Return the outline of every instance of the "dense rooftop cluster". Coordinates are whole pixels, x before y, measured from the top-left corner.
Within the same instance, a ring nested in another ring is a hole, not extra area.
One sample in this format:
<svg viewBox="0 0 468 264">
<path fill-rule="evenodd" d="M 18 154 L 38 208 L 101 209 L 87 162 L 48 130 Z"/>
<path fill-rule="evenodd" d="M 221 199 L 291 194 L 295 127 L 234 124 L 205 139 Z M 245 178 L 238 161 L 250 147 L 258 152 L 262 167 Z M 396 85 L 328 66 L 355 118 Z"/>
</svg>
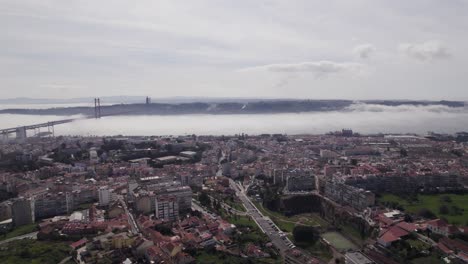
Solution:
<svg viewBox="0 0 468 264">
<path fill-rule="evenodd" d="M 1 143 L 0 162 L 0 230 L 4 233 L 29 225 L 36 226 L 38 240 L 65 241 L 79 263 L 99 263 L 103 261 L 133 263 L 145 261 L 149 263 L 195 263 L 210 255 L 232 262 L 242 263 L 243 258 L 272 259 L 282 258 L 288 263 L 320 263 L 330 260 L 299 244 L 296 226 L 316 228 L 321 242 L 333 258 L 355 263 L 389 263 L 437 253 L 437 258 L 463 262 L 468 256 L 466 239 L 468 223 L 464 209 L 450 201 L 450 195 L 465 195 L 468 176 L 467 143 L 440 136 L 423 137 L 414 135 L 356 135 L 350 130 L 324 135 L 287 136 L 283 135 L 190 136 L 178 137 L 79 137 L 29 138 L 23 141 Z M 405 211 L 404 204 L 384 199 L 393 195 L 407 200 L 419 199 L 419 195 L 442 195 L 440 210 Z M 330 231 L 342 233 L 357 246 L 350 251 L 341 249 L 320 235 Z M 417 256 L 411 252 L 401 253 L 404 247 L 419 240 L 425 251 Z M 349 227 L 371 240 L 357 241 L 341 230 Z M 314 214 L 321 223 L 313 226 L 304 214 Z M 293 225 L 291 231 L 284 225 L 289 223 Z"/>
</svg>

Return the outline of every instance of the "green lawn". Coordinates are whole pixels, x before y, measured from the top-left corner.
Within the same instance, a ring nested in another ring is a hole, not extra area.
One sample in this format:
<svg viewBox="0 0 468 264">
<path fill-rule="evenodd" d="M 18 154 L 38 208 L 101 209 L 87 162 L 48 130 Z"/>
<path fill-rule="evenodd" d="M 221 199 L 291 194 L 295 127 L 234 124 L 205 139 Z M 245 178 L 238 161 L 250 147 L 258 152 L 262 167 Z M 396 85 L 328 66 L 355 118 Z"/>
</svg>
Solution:
<svg viewBox="0 0 468 264">
<path fill-rule="evenodd" d="M 217 252 L 210 252 L 210 253 L 203 251 L 198 251 L 195 257 L 197 263 L 212 264 L 225 263 L 234 264 L 251 263 L 246 261 L 244 258 L 238 256 L 234 256 Z M 254 260 L 255 262 L 253 263 L 267 263 L 271 264 L 282 263 L 281 260 L 277 260 L 270 258 L 260 258 Z"/>
<path fill-rule="evenodd" d="M 257 226 L 255 222 L 248 216 L 236 216 L 234 217 L 232 216 L 227 219 L 230 223 L 235 225 L 239 227 L 247 227 L 256 228 Z M 223 218 L 225 218 L 224 216 Z"/>
<path fill-rule="evenodd" d="M 234 202 L 228 199 L 225 199 L 224 202 L 233 208 L 237 210 L 242 212 L 246 212 L 246 209 L 245 208 L 239 200 L 239 202 L 235 202 L 234 200 Z"/>
<path fill-rule="evenodd" d="M 0 235 L 0 241 L 3 240 L 30 233 L 37 231 L 38 229 L 36 224 L 29 224 L 31 225 L 26 225 L 18 227 L 14 229 L 8 233 L 4 234 L 5 235 Z"/>
<path fill-rule="evenodd" d="M 345 233 L 349 237 L 356 243 L 360 244 L 358 245 L 363 245 L 364 243 L 365 237 L 362 237 L 360 232 L 357 229 L 350 225 L 342 225 L 340 226 L 341 230 L 341 233 Z"/>
<path fill-rule="evenodd" d="M 273 218 L 271 218 L 275 223 L 278 227 L 280 229 L 284 232 L 291 233 L 294 229 L 296 225 L 295 223 L 287 222 Z"/>
<path fill-rule="evenodd" d="M 258 202 L 254 202 L 255 206 L 261 211 L 263 215 L 270 217 L 281 230 L 285 232 L 292 232 L 292 231 L 296 225 L 296 223 L 301 225 L 310 226 L 321 226 L 326 225 L 326 222 L 316 215 L 311 213 L 307 214 L 301 214 L 288 217 L 278 212 L 272 211 L 264 207 Z"/>
<path fill-rule="evenodd" d="M 467 224 L 468 214 L 468 194 L 438 194 L 424 195 L 422 194 L 418 195 L 418 201 L 409 201 L 398 196 L 391 194 L 385 194 L 377 200 L 380 202 L 395 202 L 402 206 L 405 210 L 410 213 L 416 213 L 423 208 L 429 209 L 432 212 L 439 217 L 443 217 L 447 219 L 450 223 L 463 225 Z M 449 214 L 442 214 L 438 211 L 442 205 L 446 205 L 449 209 Z M 460 214 L 456 215 L 452 209 L 453 205 L 463 210 Z M 449 197 L 451 201 L 447 202 L 441 197 Z"/>
<path fill-rule="evenodd" d="M 429 250 L 431 247 L 432 246 L 428 244 L 423 242 L 423 241 L 416 239 L 409 239 L 405 241 L 410 244 L 411 247 L 417 249 L 418 251 Z"/>
<path fill-rule="evenodd" d="M 296 242 L 291 236 L 291 241 L 293 241 L 296 246 L 305 250 L 312 254 L 312 255 L 317 257 L 326 262 L 330 261 L 333 257 L 332 253 L 331 252 L 326 245 L 322 244 L 320 241 L 312 242 Z"/>
<path fill-rule="evenodd" d="M 430 257 L 425 257 L 413 259 L 411 262 L 411 263 L 416 264 L 436 264 L 443 263 L 442 260 L 434 256 L 428 256 Z"/>
<path fill-rule="evenodd" d="M 31 239 L 15 240 L 1 247 L 0 248 L 0 257 L 1 263 L 8 264 L 54 264 L 58 263 L 65 258 L 69 256 L 70 247 L 66 244 L 62 243 L 56 243 L 32 240 Z"/>
<path fill-rule="evenodd" d="M 95 203 L 83 203 L 85 204 L 80 204 L 77 209 L 78 210 L 84 210 L 92 208 L 90 207 Z"/>
<path fill-rule="evenodd" d="M 213 263 L 241 263 L 241 258 L 232 256 L 224 255 L 213 253 L 208 253 L 204 251 L 198 251 L 196 257 L 197 263 L 204 263 L 208 264 Z"/>
</svg>

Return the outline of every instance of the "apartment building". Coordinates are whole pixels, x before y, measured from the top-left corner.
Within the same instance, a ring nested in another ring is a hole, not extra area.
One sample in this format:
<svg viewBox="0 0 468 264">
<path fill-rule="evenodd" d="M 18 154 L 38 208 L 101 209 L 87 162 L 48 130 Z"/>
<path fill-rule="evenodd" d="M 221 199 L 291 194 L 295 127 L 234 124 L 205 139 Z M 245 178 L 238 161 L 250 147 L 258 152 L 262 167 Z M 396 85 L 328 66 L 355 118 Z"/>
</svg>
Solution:
<svg viewBox="0 0 468 264">
<path fill-rule="evenodd" d="M 177 197 L 171 195 L 165 196 L 160 196 L 156 197 L 155 202 L 155 218 L 160 219 L 168 221 L 177 221 L 179 218 L 179 209 Z"/>
</svg>

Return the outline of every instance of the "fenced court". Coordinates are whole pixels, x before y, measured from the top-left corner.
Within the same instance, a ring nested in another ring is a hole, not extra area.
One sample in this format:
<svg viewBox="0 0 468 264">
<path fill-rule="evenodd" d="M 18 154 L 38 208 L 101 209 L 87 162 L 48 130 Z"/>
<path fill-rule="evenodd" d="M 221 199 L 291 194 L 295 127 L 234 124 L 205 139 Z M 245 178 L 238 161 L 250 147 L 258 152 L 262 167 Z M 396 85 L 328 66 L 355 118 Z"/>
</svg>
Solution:
<svg viewBox="0 0 468 264">
<path fill-rule="evenodd" d="M 355 245 L 341 234 L 337 232 L 328 232 L 323 234 L 322 233 L 322 238 L 328 243 L 332 246 L 339 251 L 356 250 L 357 246 Z"/>
</svg>

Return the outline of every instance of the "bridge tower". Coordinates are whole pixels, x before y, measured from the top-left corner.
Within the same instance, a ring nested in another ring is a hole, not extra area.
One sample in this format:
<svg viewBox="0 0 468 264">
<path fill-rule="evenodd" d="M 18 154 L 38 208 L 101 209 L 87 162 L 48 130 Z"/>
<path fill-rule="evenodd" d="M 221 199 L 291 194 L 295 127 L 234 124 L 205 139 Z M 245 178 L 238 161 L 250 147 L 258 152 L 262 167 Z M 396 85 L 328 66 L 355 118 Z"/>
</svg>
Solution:
<svg viewBox="0 0 468 264">
<path fill-rule="evenodd" d="M 49 135 L 52 135 L 50 136 L 55 137 L 55 131 L 54 124 L 50 122 L 48 122 L 48 126 L 47 127 Z"/>
<path fill-rule="evenodd" d="M 2 141 L 4 142 L 8 142 L 9 138 L 9 134 L 5 132 L 3 133 L 2 134 Z"/>
<path fill-rule="evenodd" d="M 98 100 L 98 118 L 101 118 L 101 109 L 100 98 L 96 99 Z"/>
<path fill-rule="evenodd" d="M 94 105 L 95 117 L 96 119 L 101 118 L 101 109 L 100 98 L 95 98 L 94 101 Z"/>
<path fill-rule="evenodd" d="M 26 127 L 18 127 L 16 130 L 16 139 L 19 140 L 25 140 L 27 137 Z"/>
</svg>

